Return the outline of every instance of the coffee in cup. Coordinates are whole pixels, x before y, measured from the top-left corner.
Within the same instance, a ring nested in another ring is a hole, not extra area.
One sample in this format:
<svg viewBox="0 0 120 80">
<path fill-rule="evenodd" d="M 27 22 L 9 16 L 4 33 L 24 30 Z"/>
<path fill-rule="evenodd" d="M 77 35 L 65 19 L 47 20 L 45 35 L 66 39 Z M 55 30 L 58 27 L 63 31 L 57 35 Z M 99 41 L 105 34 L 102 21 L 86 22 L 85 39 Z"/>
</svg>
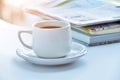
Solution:
<svg viewBox="0 0 120 80">
<path fill-rule="evenodd" d="M 71 45 L 72 41 L 71 32 L 70 23 L 65 21 L 48 20 L 47 20 L 43 21 L 41 21 L 34 24 L 33 23 L 33 27 L 32 31 L 19 31 L 18 36 L 20 41 L 24 46 L 33 50 L 37 56 L 45 58 L 57 58 L 65 56 L 69 53 L 71 49 Z M 32 34 L 32 46 L 28 46 L 30 45 L 24 43 L 21 36 L 22 33 L 27 33 Z"/>
</svg>

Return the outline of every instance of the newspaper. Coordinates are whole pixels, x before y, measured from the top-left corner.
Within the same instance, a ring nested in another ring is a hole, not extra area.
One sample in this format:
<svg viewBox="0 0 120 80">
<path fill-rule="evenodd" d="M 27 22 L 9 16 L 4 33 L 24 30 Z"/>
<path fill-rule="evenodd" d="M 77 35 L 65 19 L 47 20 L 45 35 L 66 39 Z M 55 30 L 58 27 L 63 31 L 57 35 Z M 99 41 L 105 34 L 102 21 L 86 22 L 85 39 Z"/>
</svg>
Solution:
<svg viewBox="0 0 120 80">
<path fill-rule="evenodd" d="M 45 14 L 43 15 L 47 16 L 57 19 L 65 20 L 77 25 L 86 26 L 96 24 L 106 23 L 109 22 L 120 21 L 120 5 L 115 4 L 103 1 L 95 0 L 49 0 L 51 1 L 47 1 L 42 3 L 38 6 L 31 7 L 27 7 L 27 9 L 35 10 L 39 12 L 40 13 Z"/>
<path fill-rule="evenodd" d="M 104 0 L 107 1 L 111 2 L 115 4 L 119 4 L 120 6 L 120 0 Z"/>
</svg>

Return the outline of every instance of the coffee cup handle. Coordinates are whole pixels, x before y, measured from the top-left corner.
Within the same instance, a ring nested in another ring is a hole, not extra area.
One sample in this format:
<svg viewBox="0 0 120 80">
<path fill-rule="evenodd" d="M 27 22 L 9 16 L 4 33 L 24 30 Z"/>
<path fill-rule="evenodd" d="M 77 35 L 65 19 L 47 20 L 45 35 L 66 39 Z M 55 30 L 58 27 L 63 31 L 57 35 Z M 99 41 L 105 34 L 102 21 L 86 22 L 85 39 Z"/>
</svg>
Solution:
<svg viewBox="0 0 120 80">
<path fill-rule="evenodd" d="M 23 45 L 28 48 L 31 49 L 32 49 L 32 46 L 29 45 L 25 43 L 22 39 L 22 35 L 21 34 L 25 33 L 32 34 L 32 31 L 19 31 L 18 33 L 18 37 L 20 41 L 22 44 Z"/>
</svg>

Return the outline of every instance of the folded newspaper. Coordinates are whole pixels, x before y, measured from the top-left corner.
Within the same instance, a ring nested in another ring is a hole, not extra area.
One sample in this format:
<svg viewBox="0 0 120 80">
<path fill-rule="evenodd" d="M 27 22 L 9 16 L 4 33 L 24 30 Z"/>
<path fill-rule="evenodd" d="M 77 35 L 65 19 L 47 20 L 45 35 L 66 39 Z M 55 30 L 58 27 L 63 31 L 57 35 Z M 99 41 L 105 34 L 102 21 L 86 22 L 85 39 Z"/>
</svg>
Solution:
<svg viewBox="0 0 120 80">
<path fill-rule="evenodd" d="M 120 0 L 105 0 L 116 4 L 119 4 L 120 6 Z"/>
<path fill-rule="evenodd" d="M 51 0 L 47 1 L 47 0 L 42 3 L 36 6 L 32 6 L 26 7 L 26 10 L 31 11 L 32 11 L 32 10 L 37 12 L 36 15 L 43 16 L 43 15 L 46 16 L 54 18 L 54 19 L 65 20 L 77 25 L 85 26 L 89 25 L 105 23 L 109 22 L 120 21 L 120 5 L 115 4 L 104 1 L 94 0 Z"/>
</svg>

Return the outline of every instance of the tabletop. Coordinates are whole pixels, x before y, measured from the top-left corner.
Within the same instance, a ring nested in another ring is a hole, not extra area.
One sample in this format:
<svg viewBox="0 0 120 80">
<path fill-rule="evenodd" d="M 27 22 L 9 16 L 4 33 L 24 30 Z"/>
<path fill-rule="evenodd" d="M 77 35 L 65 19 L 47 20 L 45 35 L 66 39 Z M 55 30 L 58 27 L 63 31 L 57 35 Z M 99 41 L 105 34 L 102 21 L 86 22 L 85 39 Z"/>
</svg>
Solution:
<svg viewBox="0 0 120 80">
<path fill-rule="evenodd" d="M 117 43 L 105 45 L 91 47 L 87 47 L 88 51 L 88 53 L 84 56 L 80 58 L 75 62 L 70 64 L 58 66 L 52 66 L 34 65 L 29 63 L 22 59 L 16 55 L 16 49 L 20 47 L 21 47 L 21 45 L 18 39 L 17 34 L 19 30 L 22 30 L 29 29 L 30 26 L 26 27 L 18 26 L 10 24 L 4 21 L 0 20 L 0 80 L 120 80 L 120 75 L 119 77 L 120 71 L 120 43 Z"/>
</svg>

